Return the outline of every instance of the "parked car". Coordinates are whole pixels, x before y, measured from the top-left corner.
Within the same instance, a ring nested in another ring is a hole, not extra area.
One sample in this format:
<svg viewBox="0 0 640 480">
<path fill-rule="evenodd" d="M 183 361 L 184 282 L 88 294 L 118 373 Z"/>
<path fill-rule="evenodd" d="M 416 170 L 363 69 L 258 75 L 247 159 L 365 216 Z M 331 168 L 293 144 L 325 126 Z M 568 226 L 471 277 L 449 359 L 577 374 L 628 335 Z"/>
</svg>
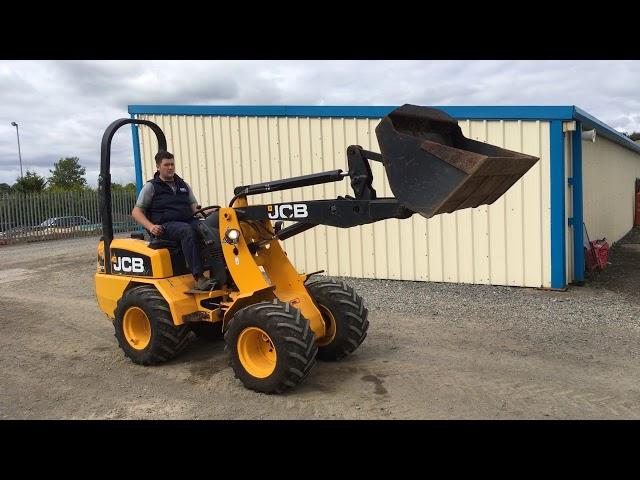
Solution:
<svg viewBox="0 0 640 480">
<path fill-rule="evenodd" d="M 21 226 L 15 227 L 0 233 L 0 244 L 6 244 L 10 241 L 28 241 L 32 239 L 38 239 L 57 238 L 61 234 L 67 234 L 72 235 L 76 232 L 99 233 L 101 229 L 102 225 L 98 223 L 91 223 L 85 216 L 65 216 L 61 217 L 53 217 L 46 220 L 35 226 Z"/>
<path fill-rule="evenodd" d="M 54 233 L 78 231 L 98 232 L 102 225 L 97 223 L 91 223 L 85 216 L 65 216 L 63 217 L 56 217 L 48 219 L 43 222 L 36 227 L 37 230 L 47 233 Z"/>
</svg>

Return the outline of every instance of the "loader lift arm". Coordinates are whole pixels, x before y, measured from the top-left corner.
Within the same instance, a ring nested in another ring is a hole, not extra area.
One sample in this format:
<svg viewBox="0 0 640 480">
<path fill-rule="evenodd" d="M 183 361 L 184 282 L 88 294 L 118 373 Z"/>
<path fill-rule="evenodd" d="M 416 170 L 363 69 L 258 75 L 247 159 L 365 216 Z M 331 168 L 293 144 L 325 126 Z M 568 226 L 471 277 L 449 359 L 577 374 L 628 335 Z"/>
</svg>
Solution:
<svg viewBox="0 0 640 480">
<path fill-rule="evenodd" d="M 237 198 L 289 189 L 339 181 L 349 175 L 355 197 L 347 196 L 329 200 L 300 201 L 266 205 L 255 205 L 235 208 L 240 220 L 274 220 L 297 221 L 297 223 L 277 232 L 271 237 L 248 245 L 252 252 L 273 240 L 284 240 L 320 224 L 330 226 L 345 228 L 371 223 L 391 218 L 406 219 L 415 213 L 402 205 L 394 198 L 377 198 L 376 191 L 372 186 L 373 178 L 372 171 L 367 159 L 382 162 L 382 155 L 365 150 L 360 145 L 351 145 L 347 149 L 349 172 L 345 173 L 341 169 L 274 181 L 236 187 L 234 191 L 234 196 L 229 205 L 233 206 Z"/>
</svg>

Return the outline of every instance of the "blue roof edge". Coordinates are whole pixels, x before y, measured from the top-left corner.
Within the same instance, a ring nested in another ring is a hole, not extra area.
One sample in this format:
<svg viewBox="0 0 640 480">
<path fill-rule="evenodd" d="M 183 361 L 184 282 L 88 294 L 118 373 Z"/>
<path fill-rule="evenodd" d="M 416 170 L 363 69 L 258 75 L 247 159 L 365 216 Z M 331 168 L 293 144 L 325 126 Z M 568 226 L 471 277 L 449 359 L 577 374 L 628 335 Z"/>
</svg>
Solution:
<svg viewBox="0 0 640 480">
<path fill-rule="evenodd" d="M 252 116 L 288 116 L 333 117 L 382 118 L 398 106 L 315 106 L 293 105 L 208 105 L 204 106 L 192 105 L 128 105 L 129 114 L 212 115 Z M 477 119 L 571 119 L 573 114 L 573 106 L 437 106 L 432 106 L 441 110 L 456 118 Z"/>
<path fill-rule="evenodd" d="M 574 106 L 573 119 L 580 121 L 584 127 L 590 127 L 595 129 L 597 133 L 617 143 L 638 153 L 640 153 L 640 144 L 635 143 L 634 141 L 620 133 L 578 107 Z"/>
</svg>

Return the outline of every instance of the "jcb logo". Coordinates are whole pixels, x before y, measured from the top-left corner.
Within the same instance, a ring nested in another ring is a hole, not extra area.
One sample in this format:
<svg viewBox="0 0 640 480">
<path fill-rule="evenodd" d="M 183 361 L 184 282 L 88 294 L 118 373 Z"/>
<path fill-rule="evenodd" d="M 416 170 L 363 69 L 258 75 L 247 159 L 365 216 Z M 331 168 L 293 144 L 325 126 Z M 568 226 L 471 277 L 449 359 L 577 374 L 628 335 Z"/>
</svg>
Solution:
<svg viewBox="0 0 640 480">
<path fill-rule="evenodd" d="M 113 266 L 113 271 L 121 272 L 144 273 L 144 264 L 142 258 L 130 257 L 116 257 Z"/>
<path fill-rule="evenodd" d="M 279 205 L 268 205 L 268 218 L 273 220 L 278 219 L 289 219 L 293 218 L 295 219 L 304 218 L 308 217 L 307 204 L 281 204 Z"/>
</svg>

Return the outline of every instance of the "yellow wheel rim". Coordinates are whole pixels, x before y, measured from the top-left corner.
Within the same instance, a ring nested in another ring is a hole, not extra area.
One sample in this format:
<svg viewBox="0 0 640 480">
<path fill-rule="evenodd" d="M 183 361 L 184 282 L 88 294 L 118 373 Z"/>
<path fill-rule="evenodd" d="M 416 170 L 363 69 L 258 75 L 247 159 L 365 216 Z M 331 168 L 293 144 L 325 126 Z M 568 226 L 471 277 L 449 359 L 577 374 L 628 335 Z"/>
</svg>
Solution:
<svg viewBox="0 0 640 480">
<path fill-rule="evenodd" d="M 325 346 L 331 343 L 335 339 L 336 331 L 336 323 L 335 318 L 329 309 L 323 306 L 324 305 L 319 305 L 320 309 L 325 325 L 325 336 L 321 338 L 316 340 L 317 346 Z"/>
<path fill-rule="evenodd" d="M 243 330 L 237 340 L 237 348 L 239 359 L 242 365 L 249 374 L 258 378 L 265 378 L 271 375 L 275 369 L 277 358 L 276 351 L 272 341 L 265 331 L 256 327 L 250 327 Z"/>
<path fill-rule="evenodd" d="M 123 329 L 126 340 L 131 347 L 137 350 L 142 350 L 148 346 L 151 338 L 151 324 L 145 312 L 140 307 L 131 307 L 124 313 L 123 325 Z"/>
</svg>

